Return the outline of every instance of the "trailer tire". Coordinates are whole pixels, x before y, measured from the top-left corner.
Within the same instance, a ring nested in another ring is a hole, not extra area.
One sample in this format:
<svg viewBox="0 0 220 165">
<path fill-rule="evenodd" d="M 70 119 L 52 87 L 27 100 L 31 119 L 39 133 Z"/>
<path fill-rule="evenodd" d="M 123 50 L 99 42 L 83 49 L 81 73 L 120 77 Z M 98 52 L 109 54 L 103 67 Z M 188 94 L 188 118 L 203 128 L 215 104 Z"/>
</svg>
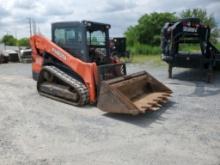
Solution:
<svg viewBox="0 0 220 165">
<path fill-rule="evenodd" d="M 172 78 L 172 70 L 173 68 L 171 64 L 169 64 L 168 69 L 168 77 L 171 78 Z"/>
</svg>

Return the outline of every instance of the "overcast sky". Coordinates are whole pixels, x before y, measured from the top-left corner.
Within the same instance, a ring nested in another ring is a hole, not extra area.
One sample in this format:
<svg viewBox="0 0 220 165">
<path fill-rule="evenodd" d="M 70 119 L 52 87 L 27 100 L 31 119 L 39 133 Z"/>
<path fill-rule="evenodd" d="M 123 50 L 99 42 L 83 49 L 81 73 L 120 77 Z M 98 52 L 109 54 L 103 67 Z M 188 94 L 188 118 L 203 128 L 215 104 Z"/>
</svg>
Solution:
<svg viewBox="0 0 220 165">
<path fill-rule="evenodd" d="M 43 34 L 50 37 L 50 30 L 51 22 L 62 21 L 90 20 L 108 23 L 112 24 L 111 35 L 114 36 L 122 36 L 124 31 L 126 30 L 128 26 L 136 24 L 139 17 L 146 13 L 157 12 L 174 12 L 178 13 L 183 10 L 189 8 L 202 8 L 207 10 L 209 14 L 213 14 L 217 21 L 220 27 L 220 0 L 160 0 L 107 0 L 39 0 L 0 0 L 0 37 L 5 34 L 8 33 L 12 34 L 20 38 L 21 37 L 28 36 L 29 32 L 28 27 L 28 17 L 34 18 L 37 23 L 38 27 L 37 29 Z"/>
</svg>

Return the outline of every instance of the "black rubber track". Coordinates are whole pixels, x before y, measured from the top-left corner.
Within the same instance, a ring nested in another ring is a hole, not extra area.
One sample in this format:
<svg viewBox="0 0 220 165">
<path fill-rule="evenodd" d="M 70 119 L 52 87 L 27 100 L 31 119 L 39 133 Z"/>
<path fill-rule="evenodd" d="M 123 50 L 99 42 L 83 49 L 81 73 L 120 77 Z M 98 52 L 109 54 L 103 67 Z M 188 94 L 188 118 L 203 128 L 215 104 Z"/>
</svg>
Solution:
<svg viewBox="0 0 220 165">
<path fill-rule="evenodd" d="M 37 89 L 40 95 L 41 95 L 60 101 L 69 104 L 77 106 L 82 106 L 88 103 L 89 101 L 89 94 L 87 87 L 81 82 L 75 79 L 67 74 L 61 70 L 54 66 L 44 66 L 41 71 L 37 82 Z M 40 87 L 43 82 L 44 84 L 43 72 L 46 72 L 44 71 L 48 72 L 61 81 L 67 84 L 76 91 L 79 96 L 78 102 L 75 102 L 71 101 L 58 97 L 51 95 L 40 90 Z"/>
</svg>

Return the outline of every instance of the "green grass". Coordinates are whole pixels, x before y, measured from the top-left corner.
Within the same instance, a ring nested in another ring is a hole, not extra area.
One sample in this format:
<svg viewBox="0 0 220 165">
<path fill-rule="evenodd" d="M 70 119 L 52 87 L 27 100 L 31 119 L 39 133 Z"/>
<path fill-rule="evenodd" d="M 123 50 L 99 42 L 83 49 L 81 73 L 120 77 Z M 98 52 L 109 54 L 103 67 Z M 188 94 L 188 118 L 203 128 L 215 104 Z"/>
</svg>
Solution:
<svg viewBox="0 0 220 165">
<path fill-rule="evenodd" d="M 180 44 L 179 47 L 179 51 L 181 51 L 191 53 L 201 52 L 200 44 Z"/>
<path fill-rule="evenodd" d="M 161 59 L 160 53 L 161 55 L 161 50 L 159 46 L 153 46 L 138 44 L 134 45 L 136 46 L 130 47 L 129 46 L 129 50 L 132 55 L 130 60 L 125 59 L 121 59 L 126 62 L 139 63 L 146 63 L 146 62 L 150 63 L 154 65 L 163 65 L 164 63 Z M 186 44 L 182 44 L 180 48 L 180 51 L 183 51 L 191 53 L 197 52 L 202 50 L 200 50 L 200 45 L 192 44 L 194 45 Z M 220 43 L 215 44 L 216 48 L 220 50 Z"/>
<path fill-rule="evenodd" d="M 220 42 L 216 44 L 215 45 L 218 50 L 220 50 Z"/>
<path fill-rule="evenodd" d="M 130 62 L 138 64 L 142 64 L 147 62 L 148 63 L 155 65 L 161 65 L 165 64 L 161 59 L 160 53 L 161 55 L 161 50 L 159 46 L 154 46 L 139 44 L 137 44 L 132 47 L 129 47 L 129 49 L 132 55 L 130 60 L 125 59 L 121 59 L 126 62 Z M 188 52 L 191 53 L 200 52 L 200 45 L 198 44 L 181 44 L 180 49 L 180 51 Z M 220 43 L 216 43 L 218 44 L 215 44 L 216 48 L 220 50 Z"/>
<path fill-rule="evenodd" d="M 138 44 L 138 43 L 133 46 L 128 48 L 131 53 L 132 54 L 145 55 L 160 54 L 161 52 L 161 50 L 159 46 L 154 46 L 148 45 Z"/>
<path fill-rule="evenodd" d="M 161 56 L 158 54 L 154 55 L 132 55 L 130 61 L 128 61 L 134 63 L 138 64 L 137 63 L 141 64 L 146 63 L 146 62 L 154 65 L 158 65 L 158 66 L 163 64 L 165 63 L 161 60 Z M 126 59 L 122 59 L 126 62 L 128 60 Z"/>
</svg>

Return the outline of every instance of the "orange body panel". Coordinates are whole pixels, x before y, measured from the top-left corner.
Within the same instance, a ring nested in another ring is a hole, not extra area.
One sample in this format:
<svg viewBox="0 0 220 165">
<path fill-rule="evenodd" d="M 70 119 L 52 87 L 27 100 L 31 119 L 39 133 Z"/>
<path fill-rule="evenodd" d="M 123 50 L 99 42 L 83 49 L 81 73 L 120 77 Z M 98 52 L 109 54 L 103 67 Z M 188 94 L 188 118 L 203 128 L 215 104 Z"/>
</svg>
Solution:
<svg viewBox="0 0 220 165">
<path fill-rule="evenodd" d="M 32 70 L 33 72 L 40 73 L 43 63 L 43 59 L 42 55 L 44 51 L 50 54 L 63 63 L 69 67 L 82 78 L 89 91 L 89 99 L 91 104 L 96 102 L 97 97 L 96 96 L 96 83 L 98 80 L 98 72 L 96 63 L 88 63 L 84 62 L 79 59 L 75 58 L 75 57 L 64 50 L 48 39 L 41 35 L 35 35 L 30 38 L 30 42 L 32 49 L 32 59 L 33 57 Z"/>
</svg>

